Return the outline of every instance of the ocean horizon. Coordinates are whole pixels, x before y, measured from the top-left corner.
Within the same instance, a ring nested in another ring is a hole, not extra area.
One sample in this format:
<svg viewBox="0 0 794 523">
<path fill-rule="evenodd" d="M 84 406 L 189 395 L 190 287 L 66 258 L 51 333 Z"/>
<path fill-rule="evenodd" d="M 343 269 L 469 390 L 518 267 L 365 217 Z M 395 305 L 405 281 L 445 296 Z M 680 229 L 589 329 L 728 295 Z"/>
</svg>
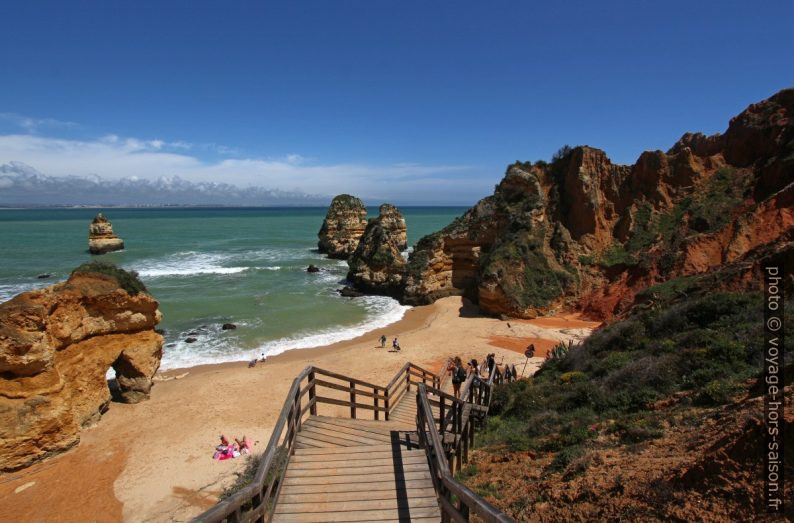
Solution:
<svg viewBox="0 0 794 523">
<path fill-rule="evenodd" d="M 279 354 L 287 350 L 315 347 L 350 339 L 400 320 L 408 308 L 384 296 L 366 296 L 353 299 L 341 297 L 336 291 L 344 285 L 348 267 L 345 261 L 329 259 L 317 251 L 317 236 L 327 207 L 223 207 L 219 206 L 159 207 L 89 207 L 0 209 L 0 303 L 18 294 L 65 280 L 76 266 L 92 260 L 107 261 L 137 272 L 151 294 L 159 301 L 164 320 L 158 327 L 164 331 L 165 341 L 162 370 L 250 359 Z M 465 211 L 466 207 L 431 207 L 409 206 L 401 208 L 406 220 L 409 246 L 423 236 L 441 229 Z M 98 256 L 87 253 L 87 227 L 97 212 L 103 212 L 113 224 L 114 232 L 125 241 L 125 250 Z M 305 270 L 311 263 L 321 268 L 321 272 L 312 274 Z M 234 323 L 237 329 L 222 330 L 223 323 Z M 377 207 L 369 205 L 370 216 L 376 216 Z"/>
</svg>

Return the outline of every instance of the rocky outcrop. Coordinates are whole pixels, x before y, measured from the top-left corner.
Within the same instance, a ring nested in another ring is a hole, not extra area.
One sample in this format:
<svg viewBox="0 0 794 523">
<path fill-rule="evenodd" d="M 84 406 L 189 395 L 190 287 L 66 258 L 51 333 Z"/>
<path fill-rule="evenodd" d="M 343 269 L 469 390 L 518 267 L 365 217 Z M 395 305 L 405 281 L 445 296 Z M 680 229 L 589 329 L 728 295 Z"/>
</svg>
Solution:
<svg viewBox="0 0 794 523">
<path fill-rule="evenodd" d="M 318 248 L 321 253 L 326 253 L 329 258 L 347 259 L 355 250 L 367 224 L 367 211 L 363 203 L 359 198 L 346 194 L 334 197 L 318 234 Z"/>
<path fill-rule="evenodd" d="M 112 225 L 102 213 L 98 213 L 89 226 L 89 240 L 88 238 L 89 252 L 92 254 L 102 254 L 124 249 L 124 245 L 123 241 L 113 233 Z"/>
<path fill-rule="evenodd" d="M 404 269 L 406 262 L 401 253 L 407 246 L 405 221 L 400 212 L 394 205 L 384 204 L 379 208 L 379 216 L 369 221 L 357 247 L 348 261 L 350 269 L 347 278 L 355 288 L 366 292 L 391 296 L 400 296 L 402 291 Z"/>
<path fill-rule="evenodd" d="M 791 240 L 794 182 L 794 89 L 789 89 L 751 107 L 733 119 L 724 135 L 685 134 L 669 151 L 648 151 L 631 166 L 613 164 L 604 152 L 588 146 L 560 149 L 551 162 L 517 163 L 510 166 L 495 192 L 441 231 L 420 240 L 411 255 L 403 276 L 403 302 L 422 305 L 449 294 L 463 294 L 478 302 L 481 310 L 488 314 L 530 317 L 560 305 L 576 306 L 603 320 L 625 311 L 635 303 L 635 295 L 643 289 L 672 279 L 704 273 L 731 265 L 754 270 L 767 246 L 779 246 Z"/>
<path fill-rule="evenodd" d="M 120 401 L 134 403 L 147 398 L 162 355 L 163 337 L 153 329 L 161 318 L 157 301 L 146 293 L 128 294 L 113 277 L 99 274 L 75 272 L 67 281 L 39 290 L 24 293 L 0 305 L 0 471 L 15 470 L 69 448 L 78 442 L 81 428 L 96 422 L 108 407 L 112 397 L 105 377 L 109 367 L 115 369 Z"/>
</svg>

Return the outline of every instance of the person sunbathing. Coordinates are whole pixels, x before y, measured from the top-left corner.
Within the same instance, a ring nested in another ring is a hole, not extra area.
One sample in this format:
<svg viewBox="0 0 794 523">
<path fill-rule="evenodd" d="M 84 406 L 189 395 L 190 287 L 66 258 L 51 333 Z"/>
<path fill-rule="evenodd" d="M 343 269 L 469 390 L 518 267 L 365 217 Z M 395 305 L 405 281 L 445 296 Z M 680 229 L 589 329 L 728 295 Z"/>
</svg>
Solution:
<svg viewBox="0 0 794 523">
<path fill-rule="evenodd" d="M 253 449 L 253 443 L 250 438 L 244 435 L 241 440 L 235 438 L 235 441 L 238 447 L 241 454 L 249 454 Z"/>
</svg>

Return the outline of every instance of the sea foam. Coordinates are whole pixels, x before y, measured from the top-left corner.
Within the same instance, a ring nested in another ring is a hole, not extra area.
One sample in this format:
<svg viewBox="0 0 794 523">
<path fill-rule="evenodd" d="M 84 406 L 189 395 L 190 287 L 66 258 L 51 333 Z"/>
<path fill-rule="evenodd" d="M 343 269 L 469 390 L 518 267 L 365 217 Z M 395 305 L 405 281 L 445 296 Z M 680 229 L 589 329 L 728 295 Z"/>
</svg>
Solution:
<svg viewBox="0 0 794 523">
<path fill-rule="evenodd" d="M 299 333 L 295 335 L 265 342 L 253 349 L 235 346 L 234 340 L 224 337 L 216 326 L 210 327 L 194 335 L 197 341 L 189 344 L 182 341 L 172 342 L 171 347 L 166 347 L 160 369 L 164 370 L 189 367 L 198 365 L 245 361 L 260 357 L 261 355 L 272 356 L 291 350 L 319 347 L 355 338 L 373 330 L 380 329 L 400 320 L 410 307 L 401 305 L 395 299 L 379 296 L 366 296 L 357 298 L 367 311 L 367 320 L 351 326 L 341 326 Z"/>
</svg>

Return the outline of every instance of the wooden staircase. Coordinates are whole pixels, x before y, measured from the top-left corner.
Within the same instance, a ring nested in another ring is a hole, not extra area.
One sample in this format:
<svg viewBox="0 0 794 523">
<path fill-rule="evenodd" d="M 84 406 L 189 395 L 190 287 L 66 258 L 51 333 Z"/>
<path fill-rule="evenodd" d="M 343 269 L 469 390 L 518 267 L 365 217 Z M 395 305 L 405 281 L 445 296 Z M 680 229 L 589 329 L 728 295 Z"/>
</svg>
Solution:
<svg viewBox="0 0 794 523">
<path fill-rule="evenodd" d="M 412 521 L 467 521 L 470 509 L 485 521 L 512 521 L 452 478 L 451 472 L 465 460 L 474 434 L 470 413 L 486 411 L 493 375 L 487 385 L 472 386 L 473 378 L 468 379 L 461 395 L 466 401 L 451 396 L 447 376 L 435 374 L 408 362 L 385 387 L 309 366 L 295 378 L 252 484 L 246 487 L 195 519 L 199 522 L 242 521 L 311 522 Z M 349 408 L 350 417 L 318 415 L 317 404 Z M 372 420 L 360 419 L 356 413 L 362 410 L 372 411 Z M 508 374 L 496 373 L 499 379 Z"/>
<path fill-rule="evenodd" d="M 440 521 L 440 512 L 425 452 L 411 443 L 408 433 L 414 430 L 411 425 L 398 421 L 378 421 L 311 416 L 303 424 L 296 438 L 295 453 L 290 459 L 272 521 L 281 522 L 392 521 Z"/>
</svg>

